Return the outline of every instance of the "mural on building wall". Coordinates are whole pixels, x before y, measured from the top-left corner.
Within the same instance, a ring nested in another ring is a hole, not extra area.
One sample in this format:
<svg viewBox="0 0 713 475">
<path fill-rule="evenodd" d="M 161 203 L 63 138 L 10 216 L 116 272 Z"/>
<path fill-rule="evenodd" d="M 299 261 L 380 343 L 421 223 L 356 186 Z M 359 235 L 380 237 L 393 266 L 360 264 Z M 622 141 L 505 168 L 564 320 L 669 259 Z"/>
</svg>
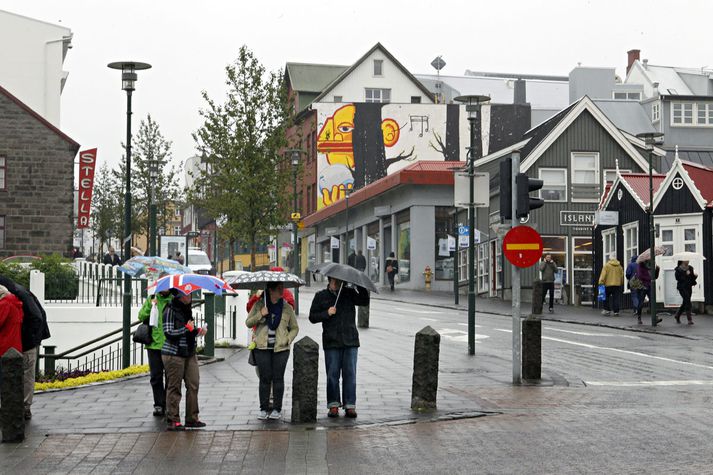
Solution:
<svg viewBox="0 0 713 475">
<path fill-rule="evenodd" d="M 442 105 L 432 104 L 327 103 L 312 105 L 318 111 L 318 125 L 319 131 L 317 139 L 318 163 L 318 210 L 344 198 L 347 189 L 359 189 L 404 167 L 417 160 L 435 160 L 458 161 L 464 148 L 469 142 L 469 127 L 465 107 L 456 104 Z M 511 144 L 529 128 L 529 106 L 497 105 L 483 107 L 482 114 L 476 119 L 476 153 L 483 155 Z M 497 136 L 493 136 L 492 130 L 498 131 Z"/>
</svg>

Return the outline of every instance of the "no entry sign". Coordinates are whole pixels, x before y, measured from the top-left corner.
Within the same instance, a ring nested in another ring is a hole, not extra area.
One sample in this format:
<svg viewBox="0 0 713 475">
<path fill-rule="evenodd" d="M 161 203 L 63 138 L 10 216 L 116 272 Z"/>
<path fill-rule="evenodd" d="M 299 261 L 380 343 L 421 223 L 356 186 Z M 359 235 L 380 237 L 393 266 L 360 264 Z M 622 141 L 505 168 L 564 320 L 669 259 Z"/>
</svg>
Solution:
<svg viewBox="0 0 713 475">
<path fill-rule="evenodd" d="M 505 256 L 514 266 L 522 268 L 530 267 L 540 260 L 543 250 L 543 243 L 540 235 L 532 228 L 528 226 L 516 226 L 509 231 L 505 236 L 503 242 L 503 252 Z"/>
</svg>

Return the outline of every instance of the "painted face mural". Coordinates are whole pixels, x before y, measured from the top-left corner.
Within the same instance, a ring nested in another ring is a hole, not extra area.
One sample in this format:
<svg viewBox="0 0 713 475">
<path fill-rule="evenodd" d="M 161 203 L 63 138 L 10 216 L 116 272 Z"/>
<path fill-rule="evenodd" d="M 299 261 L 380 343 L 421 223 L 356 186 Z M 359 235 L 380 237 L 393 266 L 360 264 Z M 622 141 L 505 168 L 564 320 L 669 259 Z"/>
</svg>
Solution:
<svg viewBox="0 0 713 475">
<path fill-rule="evenodd" d="M 325 155 L 328 166 L 321 171 L 319 178 L 319 208 L 330 205 L 346 196 L 346 189 L 352 189 L 354 185 L 353 173 L 355 169 L 353 134 L 355 130 L 355 125 L 354 121 L 356 108 L 353 104 L 348 104 L 339 108 L 329 117 L 325 121 L 318 135 L 317 142 L 317 151 Z M 399 124 L 391 118 L 382 119 L 381 126 L 384 147 L 391 147 L 398 142 L 400 134 Z"/>
</svg>

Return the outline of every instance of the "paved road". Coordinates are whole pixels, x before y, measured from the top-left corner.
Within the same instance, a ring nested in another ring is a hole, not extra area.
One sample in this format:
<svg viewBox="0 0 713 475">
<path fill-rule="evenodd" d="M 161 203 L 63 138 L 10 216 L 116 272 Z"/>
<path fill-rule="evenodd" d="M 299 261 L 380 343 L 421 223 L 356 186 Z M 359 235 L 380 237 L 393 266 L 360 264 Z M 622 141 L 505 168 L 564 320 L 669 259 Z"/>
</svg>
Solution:
<svg viewBox="0 0 713 475">
<path fill-rule="evenodd" d="M 374 301 L 370 329 L 363 331 L 359 370 L 358 421 L 320 419 L 314 429 L 286 424 L 264 424 L 255 420 L 257 400 L 256 378 L 242 351 L 231 355 L 223 362 L 201 368 L 201 414 L 211 430 L 179 434 L 157 432 L 162 427 L 150 417 L 149 387 L 146 378 L 114 384 L 38 396 L 27 444 L 0 447 L 1 473 L 103 473 L 112 471 L 146 473 L 412 473 L 675 473 L 713 473 L 711 450 L 713 426 L 713 356 L 707 342 L 660 335 L 551 322 L 543 322 L 543 367 L 546 379 L 542 386 L 511 386 L 510 320 L 501 316 L 478 315 L 476 356 L 467 356 L 466 312 L 396 302 Z M 441 355 L 438 422 L 409 423 L 418 420 L 409 412 L 413 334 L 427 324 L 443 334 Z M 302 332 L 318 340 L 320 330 L 301 316 Z M 303 309 L 309 308 L 310 292 L 303 292 Z M 319 391 L 324 405 L 324 378 Z"/>
</svg>

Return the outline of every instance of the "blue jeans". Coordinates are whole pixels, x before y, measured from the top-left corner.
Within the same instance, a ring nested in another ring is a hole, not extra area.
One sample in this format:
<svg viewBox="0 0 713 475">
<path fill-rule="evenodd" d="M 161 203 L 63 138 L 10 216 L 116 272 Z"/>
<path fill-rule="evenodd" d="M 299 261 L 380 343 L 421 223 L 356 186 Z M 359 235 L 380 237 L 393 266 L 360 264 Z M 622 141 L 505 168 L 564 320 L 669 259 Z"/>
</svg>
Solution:
<svg viewBox="0 0 713 475">
<path fill-rule="evenodd" d="M 355 408 L 356 400 L 356 375 L 358 347 L 346 347 L 334 349 L 324 349 L 327 378 L 327 395 L 328 407 L 338 407 L 343 405 L 345 409 Z M 340 374 L 342 381 L 342 396 L 340 400 Z"/>
</svg>

